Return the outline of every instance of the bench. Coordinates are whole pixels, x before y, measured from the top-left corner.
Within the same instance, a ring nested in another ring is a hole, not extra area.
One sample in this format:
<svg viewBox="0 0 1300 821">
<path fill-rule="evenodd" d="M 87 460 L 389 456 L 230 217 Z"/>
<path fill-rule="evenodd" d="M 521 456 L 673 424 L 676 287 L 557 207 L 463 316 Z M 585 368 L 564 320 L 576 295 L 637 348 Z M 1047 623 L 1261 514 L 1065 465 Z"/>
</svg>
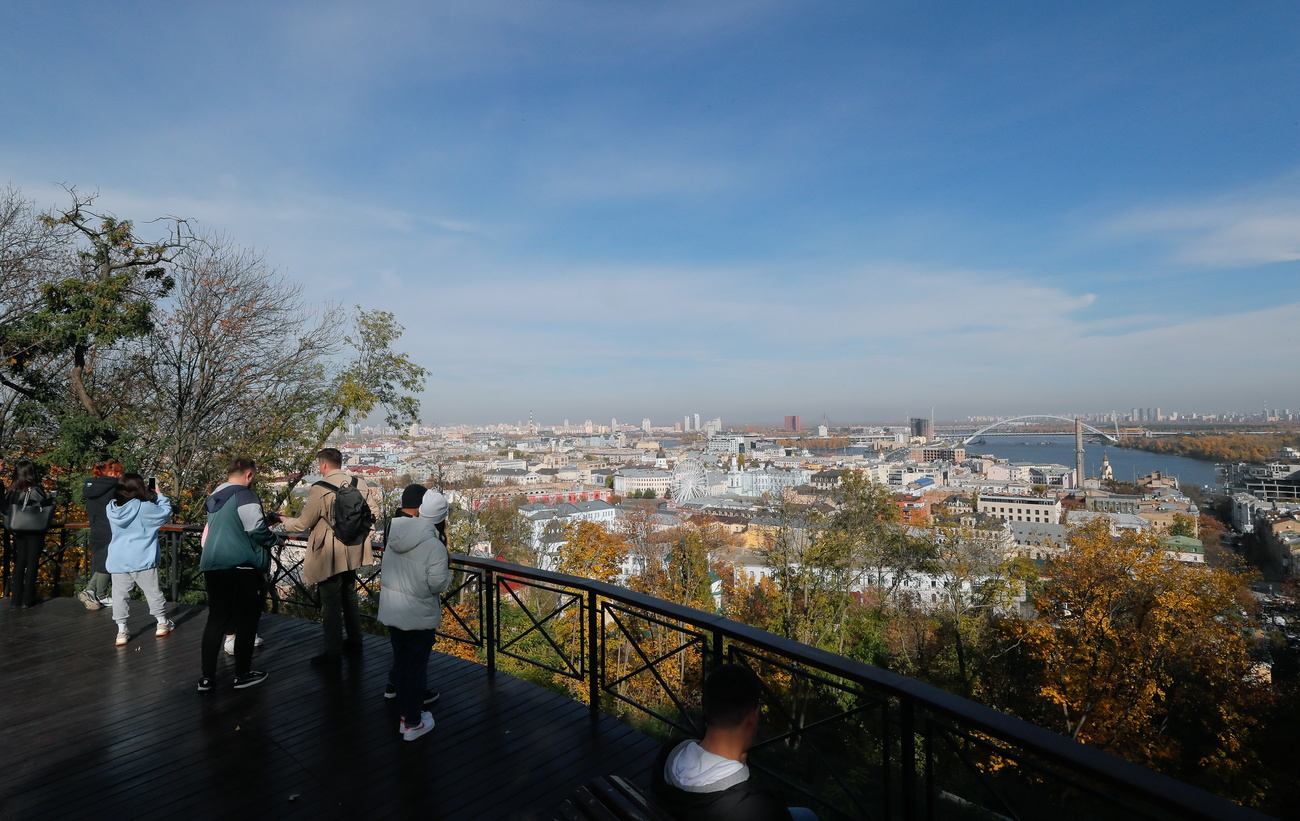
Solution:
<svg viewBox="0 0 1300 821">
<path fill-rule="evenodd" d="M 672 817 L 656 807 L 650 798 L 627 779 L 615 775 L 597 777 L 576 791 L 561 803 L 558 817 L 567 821 L 673 821 Z"/>
</svg>

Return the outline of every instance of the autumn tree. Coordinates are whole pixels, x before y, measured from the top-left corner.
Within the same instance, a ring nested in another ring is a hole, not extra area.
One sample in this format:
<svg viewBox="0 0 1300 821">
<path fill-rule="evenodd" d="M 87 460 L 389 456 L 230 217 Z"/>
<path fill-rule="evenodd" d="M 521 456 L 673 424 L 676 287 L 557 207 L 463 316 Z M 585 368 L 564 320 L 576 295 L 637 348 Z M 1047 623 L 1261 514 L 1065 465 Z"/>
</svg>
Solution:
<svg viewBox="0 0 1300 821">
<path fill-rule="evenodd" d="M 780 591 L 780 633 L 798 641 L 842 653 L 845 649 L 844 621 L 849 609 L 857 604 L 856 592 L 871 589 L 877 591 L 876 602 L 883 602 L 900 583 L 918 568 L 924 556 L 924 547 L 908 537 L 897 523 L 898 511 L 885 488 L 856 473 L 848 473 L 834 497 L 839 509 L 829 519 L 812 509 L 798 508 L 784 501 L 775 508 L 778 523 L 762 550 L 765 564 L 771 569 L 773 580 Z"/>
<path fill-rule="evenodd" d="M 1184 513 L 1174 513 L 1171 518 L 1172 520 L 1168 530 L 1168 535 L 1173 536 L 1192 538 L 1196 538 L 1197 534 L 1197 526 L 1196 521 L 1190 514 Z"/>
<path fill-rule="evenodd" d="M 223 456 L 241 453 L 269 465 L 290 463 L 309 444 L 302 441 L 323 401 L 325 359 L 338 349 L 333 337 L 323 329 L 338 322 L 338 310 L 313 311 L 304 303 L 300 286 L 285 279 L 252 250 L 233 246 L 220 238 L 212 238 L 183 250 L 173 263 L 174 289 L 155 312 L 155 330 L 130 348 L 132 369 L 143 388 L 132 427 L 149 446 L 149 460 L 181 503 L 180 513 L 194 515 L 192 501 L 203 497 L 204 490 L 224 473 Z"/>
<path fill-rule="evenodd" d="M 376 411 L 382 411 L 387 425 L 401 428 L 419 419 L 420 404 L 417 395 L 424 387 L 428 371 L 395 347 L 405 330 L 390 312 L 379 310 L 366 310 L 356 305 L 352 330 L 343 336 L 346 358 L 325 363 L 311 421 L 302 440 L 308 445 L 299 449 L 296 460 L 300 475 L 307 474 L 318 451 L 341 426 L 364 419 Z M 295 479 L 282 492 L 280 500 L 288 496 L 299 479 Z"/>
<path fill-rule="evenodd" d="M 563 530 L 564 543 L 558 550 L 557 572 L 580 576 L 599 581 L 616 582 L 620 567 L 627 555 L 627 544 L 621 534 L 611 532 L 598 523 L 586 521 L 565 523 Z"/>
<path fill-rule="evenodd" d="M 1229 783 L 1251 770 L 1254 755 L 1248 743 L 1260 692 L 1252 682 L 1252 637 L 1256 626 L 1246 607 L 1245 578 L 1223 570 L 1183 564 L 1167 558 L 1156 535 L 1126 531 L 1112 536 L 1103 520 L 1082 525 L 1068 535 L 1068 548 L 1050 562 L 1045 571 L 1048 577 L 1033 596 L 1036 617 L 1007 624 L 1012 638 L 1022 643 L 1026 671 L 1037 670 L 1035 701 L 1017 710 L 1078 740 L 1185 779 Z"/>
<path fill-rule="evenodd" d="M 1037 574 L 1033 562 L 1013 551 L 1001 527 L 983 528 L 961 522 L 934 526 L 929 533 L 923 568 L 931 587 L 918 590 L 917 603 L 935 620 L 942 638 L 950 643 L 955 659 L 955 688 L 968 697 L 974 694 L 974 671 L 972 651 L 985 643 L 985 629 L 994 615 L 1012 610 Z M 932 683 L 947 684 L 931 678 Z"/>
</svg>

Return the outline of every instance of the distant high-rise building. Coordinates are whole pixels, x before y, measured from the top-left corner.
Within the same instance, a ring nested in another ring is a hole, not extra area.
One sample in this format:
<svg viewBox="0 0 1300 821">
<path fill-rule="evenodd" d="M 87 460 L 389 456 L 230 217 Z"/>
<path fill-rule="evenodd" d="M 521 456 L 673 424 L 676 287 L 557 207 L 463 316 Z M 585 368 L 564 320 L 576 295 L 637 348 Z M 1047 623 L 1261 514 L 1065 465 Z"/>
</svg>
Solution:
<svg viewBox="0 0 1300 821">
<path fill-rule="evenodd" d="M 643 418 L 641 425 L 642 430 L 645 432 L 650 432 L 652 427 L 650 418 Z"/>
<path fill-rule="evenodd" d="M 801 432 L 801 421 L 799 415 L 785 416 L 784 430 L 788 432 Z"/>
<path fill-rule="evenodd" d="M 934 438 L 933 420 L 926 418 L 920 418 L 918 417 L 909 419 L 909 424 L 911 436 L 923 439 L 928 442 Z"/>
<path fill-rule="evenodd" d="M 693 429 L 697 431 L 701 430 L 701 421 L 700 414 L 696 413 L 693 416 Z"/>
<path fill-rule="evenodd" d="M 684 418 L 682 430 L 685 431 L 691 431 L 691 421 L 689 415 L 685 415 Z"/>
</svg>

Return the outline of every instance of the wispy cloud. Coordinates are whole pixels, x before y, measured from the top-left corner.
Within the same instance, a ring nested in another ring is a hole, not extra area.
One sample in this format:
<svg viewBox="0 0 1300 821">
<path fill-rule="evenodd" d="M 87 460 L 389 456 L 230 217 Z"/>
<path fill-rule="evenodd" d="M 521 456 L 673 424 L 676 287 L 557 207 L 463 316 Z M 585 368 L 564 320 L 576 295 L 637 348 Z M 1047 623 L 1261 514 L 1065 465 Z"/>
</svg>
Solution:
<svg viewBox="0 0 1300 821">
<path fill-rule="evenodd" d="M 1200 201 L 1142 207 L 1123 214 L 1105 226 L 1107 232 L 1120 237 L 1155 241 L 1167 246 L 1174 261 L 1199 266 L 1234 268 L 1300 260 L 1300 175 L 1293 175 L 1274 185 L 1213 197 Z"/>
</svg>

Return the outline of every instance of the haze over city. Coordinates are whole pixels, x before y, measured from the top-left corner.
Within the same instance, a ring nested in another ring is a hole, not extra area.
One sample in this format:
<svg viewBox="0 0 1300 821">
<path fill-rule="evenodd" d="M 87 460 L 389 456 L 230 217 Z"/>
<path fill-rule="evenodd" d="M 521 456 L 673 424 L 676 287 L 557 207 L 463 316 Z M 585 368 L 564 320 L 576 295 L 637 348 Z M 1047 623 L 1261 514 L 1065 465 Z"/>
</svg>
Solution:
<svg viewBox="0 0 1300 821">
<path fill-rule="evenodd" d="M 1293 4 L 1092 3 L 1088 4 L 716 3 L 483 2 L 414 8 L 405 3 L 25 4 L 6 15 L 0 176 L 45 208 L 67 204 L 59 183 L 99 193 L 98 207 L 139 223 L 167 213 L 253 246 L 316 299 L 392 311 L 407 330 L 400 345 L 431 372 L 422 412 L 426 423 L 599 419 L 670 424 L 689 411 L 740 422 L 899 420 L 938 408 L 938 417 L 1161 407 L 1204 413 L 1300 407 L 1293 354 L 1300 311 L 1300 160 L 1295 105 L 1300 89 L 1300 8 Z"/>
</svg>

